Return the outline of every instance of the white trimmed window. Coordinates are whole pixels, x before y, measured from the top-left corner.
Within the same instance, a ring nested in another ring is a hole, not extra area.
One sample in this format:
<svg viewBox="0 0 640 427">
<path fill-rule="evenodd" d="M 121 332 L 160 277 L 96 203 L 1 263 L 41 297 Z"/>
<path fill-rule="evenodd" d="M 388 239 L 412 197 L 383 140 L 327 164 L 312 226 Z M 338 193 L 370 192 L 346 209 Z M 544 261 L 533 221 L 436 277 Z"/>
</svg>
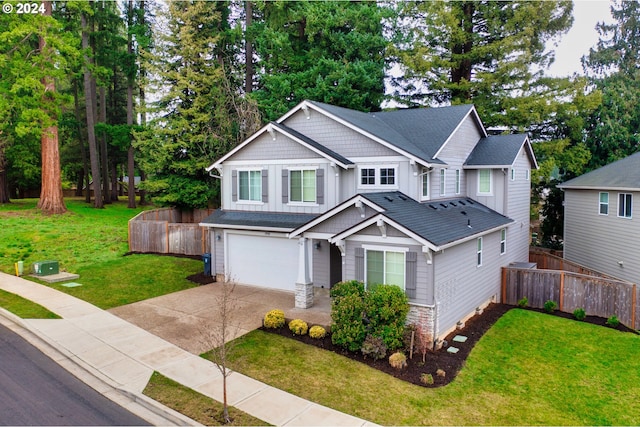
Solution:
<svg viewBox="0 0 640 427">
<path fill-rule="evenodd" d="M 377 286 L 382 284 L 399 286 L 403 291 L 405 288 L 405 252 L 387 250 L 365 249 L 365 282 L 368 289 L 372 289 Z"/>
<path fill-rule="evenodd" d="M 609 211 L 609 193 L 607 192 L 600 192 L 599 195 L 599 214 L 604 215 L 608 215 Z"/>
<path fill-rule="evenodd" d="M 430 197 L 430 180 L 429 176 L 430 174 L 428 170 L 424 169 L 423 170 L 421 177 L 421 198 L 424 200 L 428 200 Z"/>
<path fill-rule="evenodd" d="M 632 194 L 626 193 L 621 193 L 617 196 L 619 196 L 618 217 L 628 218 L 632 218 Z"/>
<path fill-rule="evenodd" d="M 511 170 L 511 181 L 515 181 L 516 177 L 516 170 L 517 169 L 513 168 Z"/>
<path fill-rule="evenodd" d="M 530 171 L 531 170 L 527 169 L 525 171 L 525 177 L 528 182 L 530 179 Z"/>
<path fill-rule="evenodd" d="M 388 165 L 374 166 L 367 165 L 359 167 L 359 188 L 373 188 L 377 187 L 386 188 L 390 187 L 397 188 L 397 166 Z"/>
<path fill-rule="evenodd" d="M 444 169 L 440 169 L 440 195 L 443 196 L 446 194 L 446 170 Z"/>
<path fill-rule="evenodd" d="M 478 172 L 478 194 L 491 194 L 492 186 L 491 178 L 492 176 L 492 171 L 489 169 L 480 169 Z"/>
<path fill-rule="evenodd" d="M 289 194 L 289 201 L 303 203 L 316 203 L 316 169 L 303 169 L 301 170 L 289 170 L 290 183 Z"/>
<path fill-rule="evenodd" d="M 482 266 L 482 262 L 483 242 L 483 238 L 481 237 L 480 236 L 477 240 L 477 267 L 478 267 Z"/>
<path fill-rule="evenodd" d="M 500 254 L 502 255 L 506 253 L 507 235 L 507 231 L 506 229 L 502 229 L 501 231 L 500 250 Z"/>
<path fill-rule="evenodd" d="M 461 190 L 461 172 L 458 168 L 455 172 L 455 194 L 460 194 Z"/>
<path fill-rule="evenodd" d="M 238 173 L 238 201 L 262 201 L 262 170 L 240 170 Z"/>
</svg>

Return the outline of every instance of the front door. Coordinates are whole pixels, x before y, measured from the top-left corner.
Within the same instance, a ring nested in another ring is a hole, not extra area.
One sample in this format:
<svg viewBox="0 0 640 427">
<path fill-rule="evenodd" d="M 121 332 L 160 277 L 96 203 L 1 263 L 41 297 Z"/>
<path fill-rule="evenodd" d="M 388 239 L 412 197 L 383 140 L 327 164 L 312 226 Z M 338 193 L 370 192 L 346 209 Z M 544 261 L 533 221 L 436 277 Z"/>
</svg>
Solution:
<svg viewBox="0 0 640 427">
<path fill-rule="evenodd" d="M 332 244 L 330 247 L 330 288 L 334 284 L 342 281 L 342 256 L 340 251 L 338 247 Z"/>
</svg>

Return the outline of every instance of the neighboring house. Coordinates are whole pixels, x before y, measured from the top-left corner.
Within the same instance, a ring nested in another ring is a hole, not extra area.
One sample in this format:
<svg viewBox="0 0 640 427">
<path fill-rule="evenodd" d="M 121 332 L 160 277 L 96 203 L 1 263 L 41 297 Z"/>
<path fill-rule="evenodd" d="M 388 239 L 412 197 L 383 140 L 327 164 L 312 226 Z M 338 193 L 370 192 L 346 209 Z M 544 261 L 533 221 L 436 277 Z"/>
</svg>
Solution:
<svg viewBox="0 0 640 427">
<path fill-rule="evenodd" d="M 295 291 L 296 307 L 307 308 L 313 304 L 314 286 L 327 288 L 340 280 L 358 279 L 370 286 L 381 283 L 398 285 L 407 293 L 411 306 L 411 321 L 421 321 L 436 340 L 500 294 L 501 266 L 528 260 L 530 185 L 530 169 L 538 167 L 527 135 L 489 136 L 472 105 L 365 113 L 305 100 L 277 121 L 272 122 L 209 167 L 210 174 L 221 177 L 222 207 L 200 224 L 210 228 L 213 274 L 228 276 L 241 283 Z"/>
<path fill-rule="evenodd" d="M 558 186 L 565 192 L 564 209 L 565 213 L 564 224 L 564 258 L 603 273 L 635 283 L 640 281 L 640 247 L 637 240 L 640 236 L 640 227 L 638 205 L 640 198 L 640 152 L 570 180 Z"/>
</svg>

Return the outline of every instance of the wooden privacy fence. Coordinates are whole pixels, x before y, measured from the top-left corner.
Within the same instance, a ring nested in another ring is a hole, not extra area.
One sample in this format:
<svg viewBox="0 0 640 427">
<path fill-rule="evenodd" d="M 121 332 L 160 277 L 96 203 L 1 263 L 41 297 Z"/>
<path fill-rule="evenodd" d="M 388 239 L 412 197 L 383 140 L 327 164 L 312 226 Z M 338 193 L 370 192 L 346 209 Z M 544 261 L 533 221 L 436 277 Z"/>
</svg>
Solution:
<svg viewBox="0 0 640 427">
<path fill-rule="evenodd" d="M 177 209 L 168 208 L 142 212 L 130 220 L 128 225 L 129 235 L 129 248 L 130 252 L 194 255 L 202 255 L 208 247 L 208 232 L 197 224 L 213 212 L 213 210 L 207 210 L 181 211 Z"/>
<path fill-rule="evenodd" d="M 599 277 L 612 279 L 613 280 L 620 280 L 612 276 L 591 269 L 553 254 L 549 251 L 541 248 L 531 247 L 529 251 L 529 262 L 536 263 L 538 269 L 559 270 Z"/>
<path fill-rule="evenodd" d="M 577 308 L 583 308 L 587 314 L 607 318 L 613 315 L 617 316 L 621 323 L 634 329 L 640 328 L 640 322 L 637 314 L 638 290 L 636 285 L 628 282 L 566 271 L 530 269 L 504 267 L 502 271 L 502 302 L 507 304 L 516 305 L 519 300 L 526 297 L 530 307 L 543 308 L 546 301 L 551 300 L 558 304 L 558 309 L 564 312 L 572 313 Z"/>
</svg>

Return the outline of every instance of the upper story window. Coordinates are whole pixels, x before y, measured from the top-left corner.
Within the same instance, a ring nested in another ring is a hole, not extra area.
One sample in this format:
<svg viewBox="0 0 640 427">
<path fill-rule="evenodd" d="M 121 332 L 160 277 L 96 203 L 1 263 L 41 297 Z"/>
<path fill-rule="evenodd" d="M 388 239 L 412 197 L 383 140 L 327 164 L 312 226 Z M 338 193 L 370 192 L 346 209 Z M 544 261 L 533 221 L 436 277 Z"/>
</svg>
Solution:
<svg viewBox="0 0 640 427">
<path fill-rule="evenodd" d="M 478 172 L 478 194 L 490 194 L 492 188 L 491 184 L 492 171 L 489 169 L 480 169 Z"/>
<path fill-rule="evenodd" d="M 359 188 L 390 187 L 397 187 L 397 166 L 384 165 L 378 166 L 370 166 L 366 165 L 359 168 L 360 173 Z"/>
<path fill-rule="evenodd" d="M 421 199 L 426 200 L 430 198 L 430 184 L 429 171 L 425 169 L 423 169 L 423 171 L 421 175 Z"/>
<path fill-rule="evenodd" d="M 608 215 L 609 209 L 609 193 L 607 192 L 600 192 L 599 195 L 599 213 L 602 215 Z"/>
<path fill-rule="evenodd" d="M 500 254 L 502 255 L 506 253 L 507 232 L 507 230 L 506 229 L 502 229 L 501 231 L 500 250 Z"/>
<path fill-rule="evenodd" d="M 238 201 L 255 201 L 259 202 L 262 201 L 262 170 L 240 170 L 238 173 Z"/>
<path fill-rule="evenodd" d="M 513 168 L 511 170 L 511 181 L 515 181 L 516 177 L 516 170 L 517 169 Z"/>
<path fill-rule="evenodd" d="M 477 267 L 483 266 L 482 265 L 483 243 L 483 238 L 481 237 L 480 236 L 477 240 Z"/>
<path fill-rule="evenodd" d="M 446 194 L 446 170 L 444 169 L 440 169 L 440 195 L 443 196 Z"/>
<path fill-rule="evenodd" d="M 619 196 L 618 217 L 632 218 L 632 194 L 626 193 L 620 193 Z"/>
<path fill-rule="evenodd" d="M 527 169 L 525 171 L 525 177 L 527 181 L 530 180 L 530 171 L 531 170 Z"/>
<path fill-rule="evenodd" d="M 289 201 L 293 202 L 310 203 L 316 203 L 316 170 L 312 169 L 303 169 L 301 170 L 289 170 L 290 184 Z"/>
<path fill-rule="evenodd" d="M 461 173 L 460 169 L 456 169 L 458 170 L 455 170 L 455 194 L 460 194 L 461 190 Z"/>
</svg>

